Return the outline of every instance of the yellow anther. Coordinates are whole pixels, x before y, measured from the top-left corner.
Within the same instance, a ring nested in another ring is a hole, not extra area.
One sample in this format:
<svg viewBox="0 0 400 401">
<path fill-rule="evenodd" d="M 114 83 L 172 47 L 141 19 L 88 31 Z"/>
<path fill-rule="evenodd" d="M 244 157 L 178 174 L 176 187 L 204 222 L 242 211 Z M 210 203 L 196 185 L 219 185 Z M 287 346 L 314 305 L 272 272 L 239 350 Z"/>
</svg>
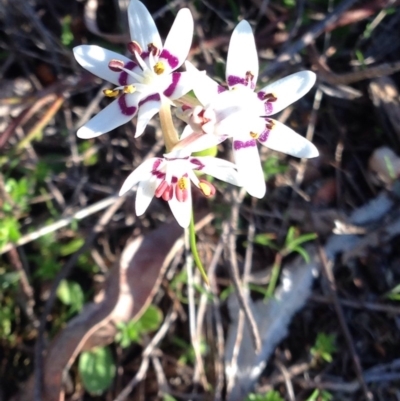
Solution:
<svg viewBox="0 0 400 401">
<path fill-rule="evenodd" d="M 178 181 L 177 186 L 178 184 L 179 189 L 183 191 L 184 190 L 188 189 L 189 185 L 189 181 L 188 178 L 184 177 L 181 177 Z"/>
<path fill-rule="evenodd" d="M 161 75 L 165 70 L 165 66 L 163 62 L 159 61 L 154 65 L 153 69 L 154 71 L 157 75 Z"/>
<path fill-rule="evenodd" d="M 199 187 L 201 191 L 206 197 L 210 197 L 212 194 L 211 187 L 203 182 L 199 182 Z"/>
<path fill-rule="evenodd" d="M 259 136 L 259 134 L 251 131 L 250 134 L 251 137 L 255 139 L 257 139 Z"/>
<path fill-rule="evenodd" d="M 125 87 L 124 85 L 123 92 L 126 94 L 130 94 L 134 93 L 136 89 L 135 86 L 131 85 L 126 85 Z"/>
<path fill-rule="evenodd" d="M 118 96 L 119 92 L 119 90 L 115 89 L 105 89 L 104 91 L 103 89 L 103 94 L 107 97 L 112 97 L 110 98 Z"/>
</svg>

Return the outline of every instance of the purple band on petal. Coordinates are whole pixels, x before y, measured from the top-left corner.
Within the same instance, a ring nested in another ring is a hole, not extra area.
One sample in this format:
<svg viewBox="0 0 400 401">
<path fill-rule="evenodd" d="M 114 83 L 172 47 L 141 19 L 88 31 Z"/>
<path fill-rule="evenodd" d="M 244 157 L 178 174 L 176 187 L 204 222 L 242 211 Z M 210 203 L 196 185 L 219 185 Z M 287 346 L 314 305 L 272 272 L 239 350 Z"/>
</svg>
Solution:
<svg viewBox="0 0 400 401">
<path fill-rule="evenodd" d="M 259 137 L 258 140 L 263 143 L 267 141 L 270 131 L 271 130 L 267 129 L 263 131 Z"/>
<path fill-rule="evenodd" d="M 174 72 L 172 75 L 172 82 L 169 86 L 164 92 L 164 95 L 167 97 L 171 97 L 174 92 L 180 79 L 181 75 L 182 74 L 178 72 Z"/>
<path fill-rule="evenodd" d="M 225 91 L 226 91 L 226 87 L 225 89 L 222 85 L 218 85 L 217 91 L 218 93 L 219 94 Z"/>
<path fill-rule="evenodd" d="M 128 84 L 127 79 L 128 81 L 128 74 L 124 71 L 122 71 L 119 77 L 119 84 L 122 86 L 124 86 Z M 131 62 L 126 63 L 124 67 L 125 68 L 129 70 L 133 70 L 137 65 L 134 61 L 129 61 Z"/>
<path fill-rule="evenodd" d="M 274 114 L 273 113 L 273 104 L 270 102 L 265 102 L 264 105 L 264 107 L 266 115 Z"/>
<path fill-rule="evenodd" d="M 205 166 L 199 159 L 195 158 L 191 158 L 190 161 L 192 163 L 196 165 L 195 169 L 198 170 L 202 170 Z"/>
<path fill-rule="evenodd" d="M 264 101 L 265 98 L 264 97 L 266 93 L 262 91 L 258 91 L 260 92 L 257 92 L 257 97 L 262 101 Z"/>
<path fill-rule="evenodd" d="M 178 67 L 179 63 L 179 59 L 175 56 L 171 54 L 168 50 L 164 49 L 163 49 L 160 55 L 160 58 L 162 58 L 166 59 L 171 68 L 174 69 Z"/>
<path fill-rule="evenodd" d="M 162 159 L 158 158 L 154 161 L 153 166 L 153 170 L 157 170 L 162 162 Z"/>
<path fill-rule="evenodd" d="M 252 79 L 250 82 L 247 78 L 242 78 L 237 76 L 231 75 L 230 74 L 227 78 L 227 82 L 230 87 L 240 84 L 245 86 L 247 87 L 250 83 L 250 87 L 253 91 L 255 88 L 255 84 Z"/>
<path fill-rule="evenodd" d="M 238 150 L 242 149 L 256 146 L 256 141 L 253 139 L 246 141 L 241 141 L 237 140 L 233 141 L 233 146 L 234 150 Z"/>
<path fill-rule="evenodd" d="M 150 173 L 152 173 L 152 175 L 159 179 L 164 179 L 166 175 L 166 174 L 160 171 L 154 170 Z"/>
<path fill-rule="evenodd" d="M 150 95 L 147 97 L 143 99 L 139 102 L 139 106 L 141 106 L 145 103 L 149 101 L 160 101 L 160 95 L 157 93 Z"/>
<path fill-rule="evenodd" d="M 136 113 L 137 109 L 137 107 L 135 106 L 128 106 L 126 102 L 126 96 L 128 95 L 123 95 L 118 98 L 118 103 L 120 107 L 122 114 L 128 116 L 132 116 Z"/>
<path fill-rule="evenodd" d="M 176 176 L 172 176 L 171 181 L 172 184 L 176 184 L 178 182 L 178 178 Z"/>
<path fill-rule="evenodd" d="M 237 76 L 229 75 L 227 79 L 227 82 L 229 86 L 234 86 L 238 84 L 243 84 L 241 85 L 247 86 L 248 83 L 246 79 L 245 78 L 241 78 Z"/>
</svg>

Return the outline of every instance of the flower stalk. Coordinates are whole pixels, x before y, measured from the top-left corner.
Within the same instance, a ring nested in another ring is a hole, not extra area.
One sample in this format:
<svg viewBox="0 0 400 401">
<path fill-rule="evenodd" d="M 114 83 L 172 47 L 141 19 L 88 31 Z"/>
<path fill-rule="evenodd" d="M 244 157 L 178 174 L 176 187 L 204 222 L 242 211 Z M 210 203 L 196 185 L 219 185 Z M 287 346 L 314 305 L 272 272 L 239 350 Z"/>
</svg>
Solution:
<svg viewBox="0 0 400 401">
<path fill-rule="evenodd" d="M 159 113 L 160 123 L 167 153 L 169 153 L 179 141 L 179 138 L 176 130 L 174 126 L 172 118 L 170 102 L 165 99 L 161 100 L 161 107 Z"/>
<path fill-rule="evenodd" d="M 198 253 L 196 241 L 195 229 L 194 220 L 194 215 L 192 211 L 192 213 L 189 228 L 189 237 L 190 247 L 192 252 L 193 258 L 197 267 L 199 270 L 204 282 L 209 286 L 210 285 L 208 277 L 205 270 Z"/>
</svg>

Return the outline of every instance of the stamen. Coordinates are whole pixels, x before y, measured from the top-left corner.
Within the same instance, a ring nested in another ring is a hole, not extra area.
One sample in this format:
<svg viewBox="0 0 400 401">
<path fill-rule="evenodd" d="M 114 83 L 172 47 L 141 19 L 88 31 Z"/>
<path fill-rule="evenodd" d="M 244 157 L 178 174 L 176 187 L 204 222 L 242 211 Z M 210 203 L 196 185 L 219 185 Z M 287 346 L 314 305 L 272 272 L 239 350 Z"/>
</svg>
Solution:
<svg viewBox="0 0 400 401">
<path fill-rule="evenodd" d="M 207 197 L 209 197 L 213 196 L 216 192 L 216 190 L 214 186 L 209 182 L 203 179 L 200 179 L 199 182 L 199 188 L 203 194 Z"/>
<path fill-rule="evenodd" d="M 133 42 L 129 42 L 127 46 L 129 52 L 133 55 L 136 53 L 140 55 L 141 55 L 143 51 L 139 43 L 135 41 L 131 41 Z"/>
<path fill-rule="evenodd" d="M 254 78 L 254 74 L 250 71 L 247 71 L 245 76 L 246 76 L 247 83 L 248 82 L 252 82 Z"/>
<path fill-rule="evenodd" d="M 135 72 L 125 68 L 120 69 L 125 72 L 130 76 L 135 79 L 135 81 L 139 83 L 142 82 L 143 78 L 143 76 L 138 73 L 135 73 Z M 140 58 L 140 56 L 137 57 Z"/>
<path fill-rule="evenodd" d="M 173 187 L 171 184 L 164 192 L 162 196 L 162 197 L 164 201 L 168 201 L 172 199 L 173 195 Z"/>
<path fill-rule="evenodd" d="M 165 66 L 163 62 L 159 61 L 154 65 L 153 69 L 154 71 L 157 75 L 161 75 L 165 70 Z"/>
<path fill-rule="evenodd" d="M 162 197 L 163 199 L 167 201 L 171 199 L 172 197 L 172 186 L 168 184 L 164 179 L 157 188 L 155 192 L 155 196 L 158 198 Z M 164 198 L 166 197 L 167 199 Z"/>
<path fill-rule="evenodd" d="M 112 59 L 109 63 L 108 65 L 109 69 L 115 72 L 120 72 L 124 67 L 124 62 L 120 60 L 114 59 Z"/>
<path fill-rule="evenodd" d="M 135 86 L 131 84 L 132 85 L 128 85 L 124 86 L 123 91 L 126 94 L 131 94 L 135 92 L 136 90 Z"/>
<path fill-rule="evenodd" d="M 267 93 L 269 94 L 264 94 L 263 99 L 264 100 L 269 102 L 273 102 L 277 101 L 277 97 L 271 93 Z"/>
<path fill-rule="evenodd" d="M 187 177 L 181 177 L 178 181 L 175 188 L 175 193 L 176 197 L 179 202 L 184 202 L 188 199 L 188 195 L 189 181 Z"/>
<path fill-rule="evenodd" d="M 118 96 L 120 92 L 118 89 L 105 89 L 104 91 L 103 89 L 103 94 L 107 97 L 113 98 L 114 97 Z"/>
<path fill-rule="evenodd" d="M 160 54 L 160 50 L 156 45 L 155 47 L 154 43 L 149 43 L 148 45 L 148 49 L 149 53 L 150 53 L 154 56 L 158 56 Z"/>
<path fill-rule="evenodd" d="M 273 121 L 269 119 L 267 119 L 266 122 L 266 128 L 270 130 L 272 130 L 274 126 L 275 125 Z"/>
<path fill-rule="evenodd" d="M 256 133 L 251 131 L 250 134 L 250 135 L 252 138 L 257 139 L 258 138 L 260 134 Z"/>
</svg>

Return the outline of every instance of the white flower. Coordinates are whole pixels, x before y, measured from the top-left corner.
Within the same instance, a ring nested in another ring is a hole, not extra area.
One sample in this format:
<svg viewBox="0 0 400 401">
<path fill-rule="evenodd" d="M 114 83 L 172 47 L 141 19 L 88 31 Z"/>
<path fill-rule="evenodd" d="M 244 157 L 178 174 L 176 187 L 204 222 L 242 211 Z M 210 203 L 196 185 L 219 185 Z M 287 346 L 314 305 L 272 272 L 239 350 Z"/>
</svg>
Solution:
<svg viewBox="0 0 400 401">
<path fill-rule="evenodd" d="M 260 199 L 265 195 L 266 187 L 256 141 L 269 148 L 302 158 L 309 158 L 318 156 L 318 151 L 314 145 L 285 125 L 269 117 L 280 111 L 306 94 L 315 83 L 316 77 L 314 73 L 310 71 L 299 72 L 279 80 L 265 87 L 258 92 L 254 92 L 258 74 L 258 60 L 254 38 L 251 27 L 248 22 L 243 20 L 236 27 L 232 35 L 228 52 L 226 71 L 226 80 L 230 90 L 226 90 L 204 74 L 198 71 L 194 91 L 199 101 L 203 104 L 204 108 L 196 107 L 191 111 L 188 119 L 191 128 L 187 128 L 184 134 L 188 136 L 188 130 L 195 132 L 201 131 L 208 134 L 191 144 L 191 150 L 195 151 L 215 145 L 228 137 L 232 137 L 234 157 L 241 178 L 248 193 Z M 186 67 L 194 74 L 196 69 L 187 62 Z M 190 113 L 186 112 L 186 118 Z"/>
<path fill-rule="evenodd" d="M 114 89 L 106 90 L 104 95 L 118 98 L 114 101 L 82 127 L 78 131 L 77 136 L 84 139 L 96 137 L 113 129 L 129 121 L 137 114 L 138 118 L 135 137 L 141 135 L 150 119 L 160 110 L 161 102 L 167 98 L 173 100 L 179 98 L 192 89 L 191 80 L 187 72 L 174 72 L 184 62 L 190 49 L 193 33 L 193 19 L 189 9 L 183 9 L 179 11 L 163 46 L 153 18 L 143 4 L 137 0 L 131 0 L 128 10 L 129 23 L 132 42 L 127 45 L 133 56 L 133 61 L 128 58 L 97 46 L 83 45 L 74 48 L 74 55 L 79 64 L 92 73 L 116 85 Z"/>
<path fill-rule="evenodd" d="M 144 162 L 129 175 L 125 181 L 120 191 L 121 196 L 138 184 L 135 204 L 136 214 L 139 216 L 145 212 L 154 196 L 161 198 L 168 202 L 172 212 L 180 225 L 185 228 L 189 226 L 192 210 L 191 182 L 207 197 L 211 196 L 215 193 L 215 189 L 212 184 L 203 179 L 199 179 L 195 173 L 195 171 L 201 172 L 235 185 L 240 185 L 239 177 L 234 164 L 222 159 L 207 156 L 203 157 L 195 157 L 181 156 L 178 152 L 167 154 L 162 158 L 152 158 Z"/>
</svg>

